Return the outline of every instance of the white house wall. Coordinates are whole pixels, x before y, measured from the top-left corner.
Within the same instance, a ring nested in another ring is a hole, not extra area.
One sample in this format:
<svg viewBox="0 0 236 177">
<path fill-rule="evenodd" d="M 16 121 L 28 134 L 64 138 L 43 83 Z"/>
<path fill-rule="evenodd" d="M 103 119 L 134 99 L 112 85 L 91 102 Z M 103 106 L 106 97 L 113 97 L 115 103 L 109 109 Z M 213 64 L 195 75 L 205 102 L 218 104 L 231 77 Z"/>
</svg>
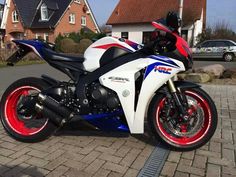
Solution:
<svg viewBox="0 0 236 177">
<path fill-rule="evenodd" d="M 194 24 L 194 37 L 193 44 L 196 45 L 198 41 L 197 40 L 197 36 L 202 33 L 203 29 L 203 11 L 202 9 L 201 19 L 196 21 Z"/>
<path fill-rule="evenodd" d="M 153 28 L 151 24 L 141 25 L 143 24 L 137 24 L 133 25 L 113 25 L 112 28 L 112 36 L 119 37 L 121 37 L 121 32 L 128 32 L 129 34 L 129 40 L 130 40 L 134 41 L 138 43 L 142 43 L 143 37 L 143 32 L 149 32 L 154 30 L 154 26 Z"/>
<path fill-rule="evenodd" d="M 6 0 L 4 5 L 4 9 L 3 14 L 2 23 L 0 25 L 0 29 L 5 29 L 6 27 L 7 19 L 10 7 L 10 0 Z"/>
</svg>

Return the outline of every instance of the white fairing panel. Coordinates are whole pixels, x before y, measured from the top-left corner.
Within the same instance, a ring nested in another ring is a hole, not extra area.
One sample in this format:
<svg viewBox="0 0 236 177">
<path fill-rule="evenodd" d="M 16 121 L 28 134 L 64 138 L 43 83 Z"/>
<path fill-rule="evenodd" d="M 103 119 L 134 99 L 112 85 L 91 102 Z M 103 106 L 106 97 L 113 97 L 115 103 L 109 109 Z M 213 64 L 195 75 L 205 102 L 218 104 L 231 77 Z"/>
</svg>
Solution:
<svg viewBox="0 0 236 177">
<path fill-rule="evenodd" d="M 123 42 L 116 38 L 112 37 L 105 37 L 101 39 L 92 44 L 85 52 L 84 57 L 85 58 L 84 65 L 85 70 L 91 72 L 99 68 L 100 66 L 100 62 L 99 64 L 100 59 L 105 52 L 105 51 L 111 47 L 117 47 L 122 48 L 131 52 L 133 52 L 135 51 L 131 46 L 124 42 Z"/>
<path fill-rule="evenodd" d="M 156 56 L 149 58 L 143 58 L 130 62 L 119 67 L 111 71 L 104 75 L 99 78 L 101 84 L 115 91 L 119 98 L 126 117 L 129 128 L 131 133 L 144 133 L 144 119 L 147 108 L 148 110 L 149 103 L 153 96 L 156 90 L 157 90 L 165 83 L 177 73 L 185 70 L 183 63 L 179 61 L 161 57 L 159 61 Z M 139 71 L 147 66 L 147 69 L 140 93 L 136 110 L 135 112 L 135 74 Z M 165 62 L 165 60 L 171 61 L 174 65 Z"/>
</svg>

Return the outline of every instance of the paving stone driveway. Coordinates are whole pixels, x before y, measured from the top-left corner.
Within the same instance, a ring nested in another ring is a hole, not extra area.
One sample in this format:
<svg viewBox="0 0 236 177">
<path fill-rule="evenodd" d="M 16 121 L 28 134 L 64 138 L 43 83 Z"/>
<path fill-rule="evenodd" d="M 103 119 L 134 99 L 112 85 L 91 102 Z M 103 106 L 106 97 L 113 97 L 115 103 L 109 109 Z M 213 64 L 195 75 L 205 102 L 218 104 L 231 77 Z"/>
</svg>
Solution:
<svg viewBox="0 0 236 177">
<path fill-rule="evenodd" d="M 117 177 L 121 176 L 130 177 L 135 177 L 138 173 L 153 150 L 155 142 L 147 135 L 135 136 L 113 134 L 109 135 L 97 132 L 87 132 L 79 130 L 75 131 L 63 131 L 58 136 L 54 136 L 47 140 L 40 143 L 32 144 L 26 144 L 15 141 L 7 136 L 0 125 L 0 176 L 6 177 L 9 176 L 23 177 L 30 176 L 68 176 L 85 177 L 89 176 L 104 177 L 102 176 Z M 214 99 L 218 109 L 219 119 L 219 125 L 216 133 L 210 143 L 203 147 L 195 151 L 189 152 L 170 152 L 169 156 L 161 172 L 161 176 L 178 176 L 182 177 L 189 176 L 193 177 L 198 176 L 210 176 L 214 177 L 219 176 L 236 176 L 235 158 L 236 146 L 236 86 L 203 86 Z"/>
<path fill-rule="evenodd" d="M 209 93 L 214 100 L 218 110 L 219 121 L 217 130 L 215 134 L 209 143 L 201 148 L 195 151 L 180 153 L 182 152 L 170 152 L 169 156 L 162 170 L 162 176 L 189 177 L 207 176 L 208 177 L 216 177 L 220 176 L 225 177 L 236 177 L 236 165 L 235 167 L 236 159 L 236 86 L 204 86 L 203 88 Z"/>
</svg>

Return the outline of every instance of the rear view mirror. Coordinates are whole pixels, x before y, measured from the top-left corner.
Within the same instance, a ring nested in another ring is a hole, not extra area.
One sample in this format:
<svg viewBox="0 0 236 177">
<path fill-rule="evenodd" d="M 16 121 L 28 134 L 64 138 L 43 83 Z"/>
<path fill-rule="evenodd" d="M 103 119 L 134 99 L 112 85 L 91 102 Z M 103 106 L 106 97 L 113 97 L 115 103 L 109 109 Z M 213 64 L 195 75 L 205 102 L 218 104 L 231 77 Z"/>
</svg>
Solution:
<svg viewBox="0 0 236 177">
<path fill-rule="evenodd" d="M 171 27 L 172 28 L 176 31 L 178 30 L 181 25 L 181 20 L 178 15 L 178 14 L 174 12 L 170 12 L 167 14 L 166 21 L 167 26 Z"/>
</svg>

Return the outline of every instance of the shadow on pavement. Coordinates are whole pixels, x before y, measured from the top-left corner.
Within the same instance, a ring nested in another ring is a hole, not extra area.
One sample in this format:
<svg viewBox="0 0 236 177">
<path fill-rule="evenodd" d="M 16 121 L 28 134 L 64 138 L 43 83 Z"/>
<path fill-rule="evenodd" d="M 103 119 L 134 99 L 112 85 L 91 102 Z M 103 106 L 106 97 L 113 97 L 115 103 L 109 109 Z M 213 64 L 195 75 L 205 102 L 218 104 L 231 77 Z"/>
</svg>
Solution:
<svg viewBox="0 0 236 177">
<path fill-rule="evenodd" d="M 84 121 L 74 121 L 69 124 L 65 126 L 65 127 L 54 134 L 54 136 L 87 136 L 102 137 L 106 137 L 125 138 L 131 136 L 137 139 L 138 140 L 150 145 L 155 146 L 158 144 L 159 144 L 159 142 L 153 135 L 145 123 L 145 133 L 143 134 L 135 134 L 131 135 L 130 133 L 120 132 L 106 132 L 95 129 L 94 127 Z"/>
<path fill-rule="evenodd" d="M 38 171 L 37 167 L 30 167 L 26 168 L 19 165 L 16 166 L 0 166 L 0 176 L 4 176 L 17 177 L 23 177 L 27 175 L 28 175 L 32 176 L 31 175 L 39 177 L 41 177 L 45 176 L 45 175 Z"/>
</svg>

